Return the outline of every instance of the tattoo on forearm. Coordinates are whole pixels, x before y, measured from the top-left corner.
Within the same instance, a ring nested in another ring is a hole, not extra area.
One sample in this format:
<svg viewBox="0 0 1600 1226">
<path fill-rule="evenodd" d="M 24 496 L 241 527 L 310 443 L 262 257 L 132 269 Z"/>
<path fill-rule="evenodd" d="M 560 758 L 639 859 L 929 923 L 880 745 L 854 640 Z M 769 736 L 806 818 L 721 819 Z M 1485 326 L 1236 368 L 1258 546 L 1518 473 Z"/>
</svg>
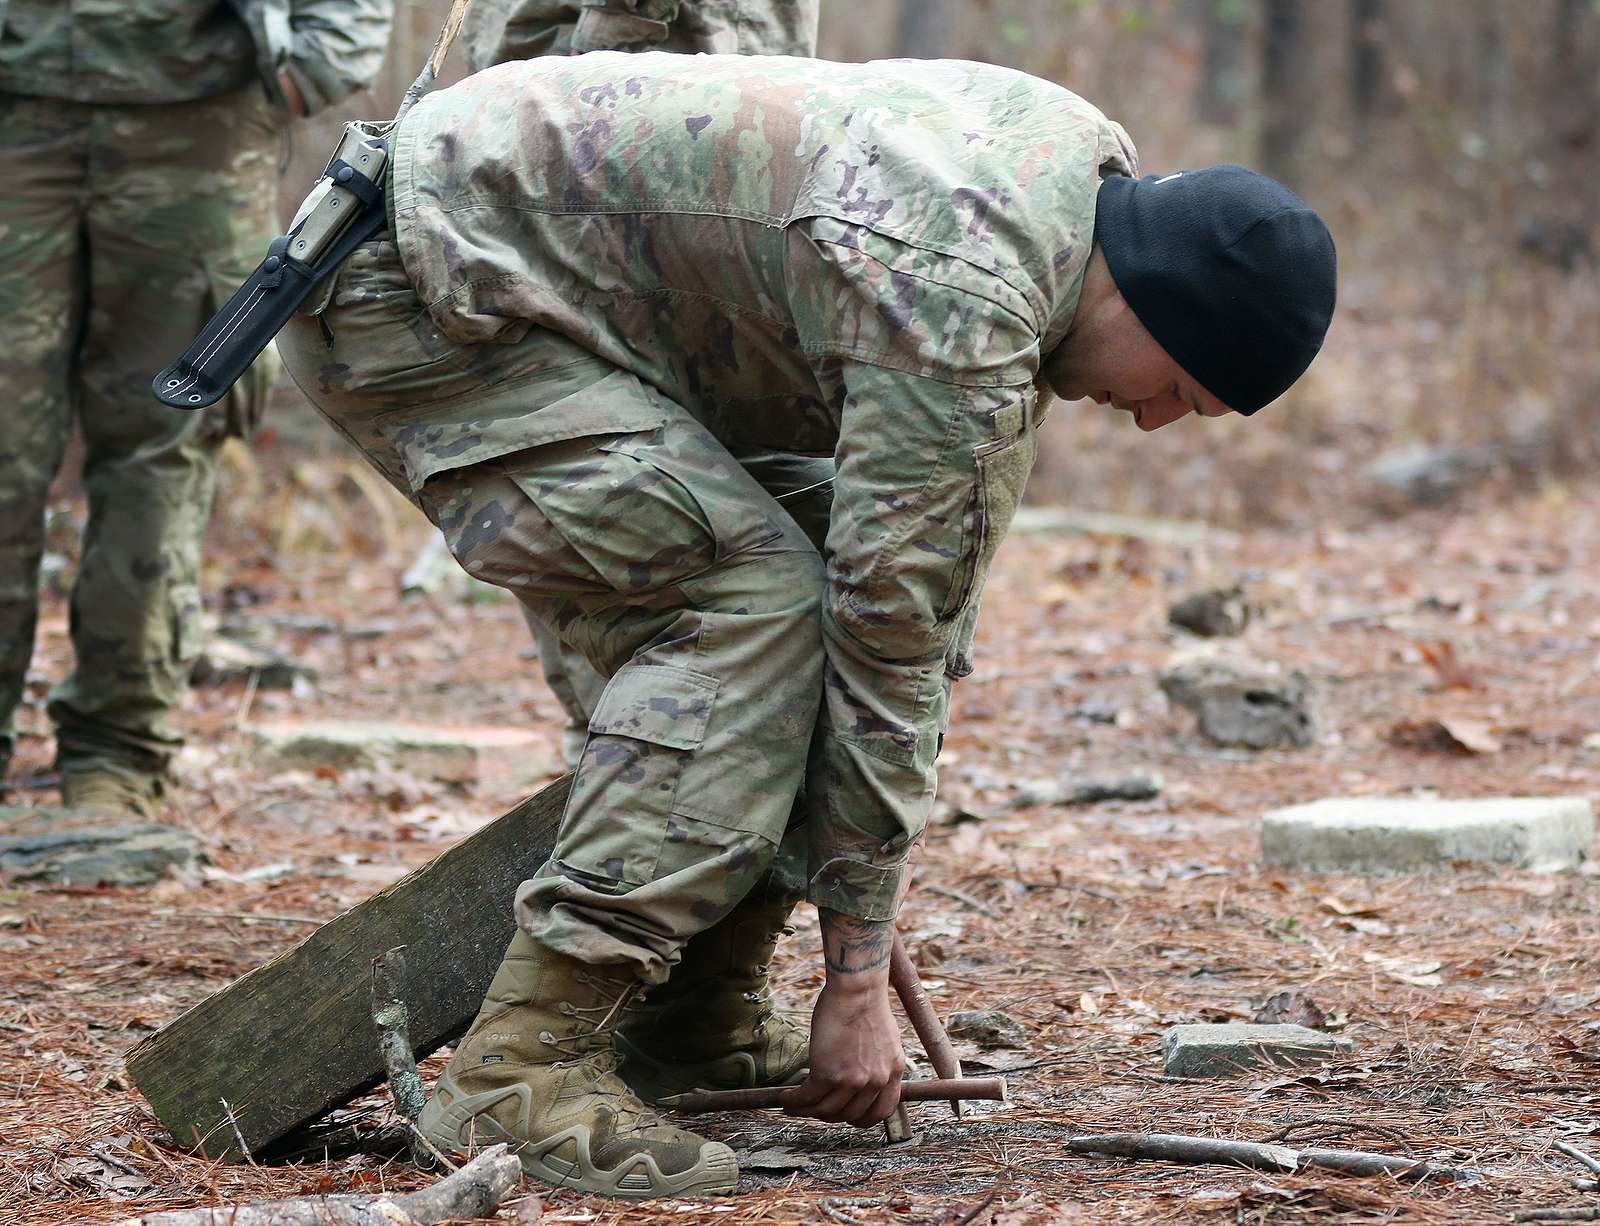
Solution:
<svg viewBox="0 0 1600 1226">
<path fill-rule="evenodd" d="M 856 974 L 878 969 L 888 964 L 892 952 L 894 929 L 892 921 L 869 921 L 823 908 L 819 910 L 823 941 L 825 965 L 829 972 L 837 974 Z"/>
</svg>

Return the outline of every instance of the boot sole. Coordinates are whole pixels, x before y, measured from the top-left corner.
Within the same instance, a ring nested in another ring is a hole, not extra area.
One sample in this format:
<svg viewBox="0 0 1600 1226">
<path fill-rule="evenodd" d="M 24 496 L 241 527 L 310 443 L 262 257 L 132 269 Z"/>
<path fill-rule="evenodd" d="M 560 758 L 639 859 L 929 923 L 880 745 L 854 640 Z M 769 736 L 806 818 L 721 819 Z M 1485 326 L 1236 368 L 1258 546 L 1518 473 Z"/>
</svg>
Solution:
<svg viewBox="0 0 1600 1226">
<path fill-rule="evenodd" d="M 596 1167 L 589 1158 L 589 1129 L 573 1126 L 536 1143 L 514 1136 L 486 1113 L 505 1098 L 517 1096 L 514 1088 L 464 1095 L 448 1082 L 447 1071 L 418 1118 L 417 1129 L 439 1150 L 469 1153 L 486 1145 L 504 1142 L 516 1153 L 523 1171 L 529 1178 L 554 1188 L 580 1191 L 629 1200 L 733 1193 L 738 1183 L 738 1163 L 731 1149 L 720 1142 L 706 1142 L 699 1162 L 685 1171 L 670 1175 L 662 1172 L 651 1155 L 640 1155 L 609 1171 Z M 567 1145 L 578 1155 L 575 1161 L 555 1156 L 551 1151 Z M 447 1105 L 439 1102 L 446 1093 L 452 1099 Z"/>
</svg>

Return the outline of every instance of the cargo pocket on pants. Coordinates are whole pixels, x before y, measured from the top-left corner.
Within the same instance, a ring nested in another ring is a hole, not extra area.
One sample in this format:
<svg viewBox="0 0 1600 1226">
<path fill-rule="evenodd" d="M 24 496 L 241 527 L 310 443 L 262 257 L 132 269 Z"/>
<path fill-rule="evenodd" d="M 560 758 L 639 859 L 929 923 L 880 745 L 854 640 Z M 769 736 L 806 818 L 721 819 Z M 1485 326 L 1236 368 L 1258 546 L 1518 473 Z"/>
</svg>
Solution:
<svg viewBox="0 0 1600 1226">
<path fill-rule="evenodd" d="M 633 665 L 621 669 L 604 690 L 589 723 L 589 737 L 564 820 L 556 854 L 559 865 L 583 875 L 639 887 L 654 880 L 662 847 L 680 828 L 673 818 L 677 794 L 688 761 L 704 742 L 719 683 L 717 678 L 666 665 Z"/>
<path fill-rule="evenodd" d="M 684 564 L 674 578 L 683 578 L 778 537 L 784 531 L 775 505 L 765 490 L 705 428 L 684 413 L 682 421 L 669 421 L 659 429 L 595 438 L 595 445 L 601 452 L 630 459 L 641 467 L 625 483 L 636 495 L 649 499 L 649 509 L 664 508 L 663 528 L 677 515 L 697 519 L 703 526 L 704 540 L 694 541 L 681 530 L 665 530 L 660 541 L 663 557 L 680 554 Z"/>
</svg>

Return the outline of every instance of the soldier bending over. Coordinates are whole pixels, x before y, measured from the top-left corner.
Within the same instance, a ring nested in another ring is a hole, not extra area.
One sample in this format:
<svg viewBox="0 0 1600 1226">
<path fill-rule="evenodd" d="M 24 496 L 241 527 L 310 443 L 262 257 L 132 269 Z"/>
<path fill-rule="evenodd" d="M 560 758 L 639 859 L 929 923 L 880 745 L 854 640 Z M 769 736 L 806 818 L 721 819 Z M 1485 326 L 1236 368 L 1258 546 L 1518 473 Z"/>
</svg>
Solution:
<svg viewBox="0 0 1600 1226">
<path fill-rule="evenodd" d="M 948 62 L 827 63 L 795 59 L 600 53 L 504 64 L 424 99 L 393 134 L 389 232 L 357 249 L 337 273 L 322 317 L 293 320 L 278 347 L 307 396 L 440 528 L 469 573 L 505 587 L 609 680 L 592 717 L 553 855 L 516 892 L 517 936 L 420 1122 L 440 1147 L 512 1138 L 530 1175 L 549 1183 L 632 1197 L 730 1192 L 738 1174 L 729 1148 L 666 1124 L 641 1102 L 682 1084 L 782 1083 L 801 1075 L 804 1114 L 869 1126 L 895 1109 L 904 1059 L 886 984 L 893 922 L 931 802 L 951 680 L 968 674 L 979 596 L 1036 454 L 1036 434 L 1051 396 L 1112 404 L 1149 431 L 1187 414 L 1254 413 L 1294 383 L 1320 347 L 1334 304 L 1334 247 L 1320 219 L 1279 185 L 1233 166 L 1142 180 L 1124 130 L 1067 90 L 1002 67 Z M 765 978 L 775 934 L 801 894 L 819 907 L 827 972 L 808 1037 L 770 1012 Z M 736 457 L 761 449 L 836 458 L 837 476 L 822 549 Z"/>
</svg>

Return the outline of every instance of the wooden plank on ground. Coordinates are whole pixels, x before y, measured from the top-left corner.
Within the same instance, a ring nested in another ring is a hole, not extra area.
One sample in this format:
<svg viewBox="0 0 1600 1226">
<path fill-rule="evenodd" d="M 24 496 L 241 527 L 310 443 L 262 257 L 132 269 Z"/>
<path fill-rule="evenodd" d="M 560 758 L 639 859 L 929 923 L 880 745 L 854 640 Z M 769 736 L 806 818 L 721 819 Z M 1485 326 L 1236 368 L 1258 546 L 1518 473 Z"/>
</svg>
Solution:
<svg viewBox="0 0 1600 1226">
<path fill-rule="evenodd" d="M 549 856 L 570 782 L 562 779 L 380 893 L 331 920 L 300 943 L 208 997 L 129 1050 L 126 1062 L 130 1077 L 180 1145 L 200 1144 L 206 1154 L 241 1156 L 222 1099 L 230 1105 L 246 1144 L 254 1153 L 379 1083 L 385 1074 L 370 1016 L 370 959 L 397 945 L 405 945 L 411 1037 L 419 1059 L 460 1035 L 472 1020 L 514 929 L 510 906 L 515 888 Z"/>
</svg>

